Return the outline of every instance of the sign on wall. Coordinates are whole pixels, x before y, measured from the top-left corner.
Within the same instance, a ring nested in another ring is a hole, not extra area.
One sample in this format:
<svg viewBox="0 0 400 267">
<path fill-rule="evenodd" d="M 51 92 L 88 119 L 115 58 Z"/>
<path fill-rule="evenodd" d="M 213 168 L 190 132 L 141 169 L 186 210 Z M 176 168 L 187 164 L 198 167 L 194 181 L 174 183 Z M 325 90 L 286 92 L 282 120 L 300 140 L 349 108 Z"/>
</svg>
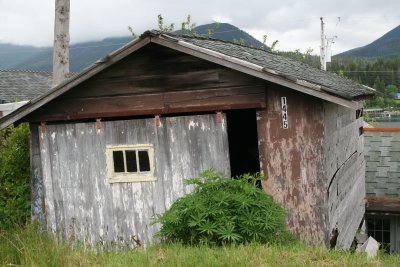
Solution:
<svg viewBox="0 0 400 267">
<path fill-rule="evenodd" d="M 287 106 L 287 102 L 286 97 L 281 97 L 282 116 L 283 129 L 288 129 L 288 117 Z"/>
</svg>

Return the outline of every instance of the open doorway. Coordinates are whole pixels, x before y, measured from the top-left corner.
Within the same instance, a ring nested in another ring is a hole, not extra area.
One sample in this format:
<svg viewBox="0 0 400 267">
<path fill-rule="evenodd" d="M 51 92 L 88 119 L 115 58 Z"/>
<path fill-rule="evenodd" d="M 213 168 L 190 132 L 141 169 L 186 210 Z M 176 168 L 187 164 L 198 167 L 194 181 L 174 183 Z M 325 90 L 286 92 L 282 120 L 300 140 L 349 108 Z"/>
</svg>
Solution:
<svg viewBox="0 0 400 267">
<path fill-rule="evenodd" d="M 230 159 L 231 175 L 233 177 L 247 173 L 251 174 L 260 172 L 257 127 L 256 114 L 256 110 L 252 109 L 247 109 L 245 110 L 231 110 L 226 112 L 227 117 L 229 148 Z"/>
</svg>

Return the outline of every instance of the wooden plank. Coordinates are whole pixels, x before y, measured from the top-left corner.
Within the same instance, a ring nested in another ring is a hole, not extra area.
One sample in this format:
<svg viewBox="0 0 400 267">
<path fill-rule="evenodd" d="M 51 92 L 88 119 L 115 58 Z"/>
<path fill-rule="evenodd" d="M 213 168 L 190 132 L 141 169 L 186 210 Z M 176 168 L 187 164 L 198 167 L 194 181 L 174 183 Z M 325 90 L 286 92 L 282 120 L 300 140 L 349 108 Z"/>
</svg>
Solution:
<svg viewBox="0 0 400 267">
<path fill-rule="evenodd" d="M 366 199 L 366 205 L 365 203 L 366 212 L 371 213 L 375 212 L 378 213 L 400 213 L 400 198 L 396 197 L 389 197 L 371 196 L 367 196 Z"/>
<path fill-rule="evenodd" d="M 55 100 L 47 106 L 45 111 L 40 109 L 27 117 L 28 121 L 52 121 L 114 117 L 145 115 L 208 111 L 251 108 L 261 108 L 265 107 L 265 95 L 263 85 L 256 87 L 244 87 L 224 89 L 206 90 L 199 90 L 187 92 L 169 92 L 154 94 L 125 96 L 121 97 L 110 97 L 88 98 Z"/>
<path fill-rule="evenodd" d="M 40 147 L 42 167 L 43 178 L 43 182 L 45 194 L 44 206 L 45 206 L 46 225 L 50 231 L 55 232 L 56 230 L 55 208 L 54 201 L 53 179 L 53 175 L 51 169 L 51 158 L 50 154 L 53 152 L 50 149 L 49 141 L 49 137 L 46 132 L 41 134 L 40 139 Z"/>
<path fill-rule="evenodd" d="M 84 83 L 73 89 L 61 97 L 62 98 L 94 97 L 105 96 L 140 94 L 156 92 L 173 91 L 203 89 L 212 89 L 243 86 L 258 85 L 262 85 L 263 82 L 250 76 L 234 71 L 221 68 L 213 70 L 211 65 L 209 69 L 200 71 L 196 69 L 192 71 L 188 70 L 184 72 L 178 72 L 167 75 L 165 69 L 161 69 L 155 74 L 149 73 L 140 75 L 138 74 L 130 74 L 128 69 L 119 76 L 116 74 L 111 77 L 105 76 L 101 74 L 94 79 Z M 180 61 L 173 64 L 176 65 L 182 64 Z M 123 65 L 120 67 L 127 68 L 127 66 Z M 142 66 L 132 66 L 139 68 Z"/>
<path fill-rule="evenodd" d="M 257 123 L 258 146 L 259 153 L 260 169 L 261 175 L 262 175 L 267 179 L 268 172 L 267 168 L 268 160 L 268 146 L 267 142 L 268 134 L 268 110 L 266 109 L 264 110 L 258 110 L 256 115 Z"/>
<path fill-rule="evenodd" d="M 355 110 L 359 109 L 359 103 L 355 101 L 347 100 L 337 96 L 332 95 L 303 86 L 296 83 L 281 76 L 263 72 L 263 67 L 255 64 L 226 55 L 182 41 L 173 41 L 160 37 L 152 37 L 151 41 L 170 48 L 195 56 L 238 71 L 272 82 L 315 97 L 347 107 Z"/>
<path fill-rule="evenodd" d="M 362 118 L 356 119 L 356 113 L 352 110 L 332 103 L 324 102 L 324 109 L 325 127 L 324 147 L 326 175 L 326 188 L 328 195 L 327 204 L 329 209 L 328 214 L 328 233 L 330 236 L 333 229 L 337 229 L 339 234 L 337 240 L 337 247 L 346 249 L 350 247 L 364 213 L 363 199 L 365 195 L 365 163 L 362 143 L 363 137 L 359 135 L 359 129 Z"/>
<path fill-rule="evenodd" d="M 31 177 L 31 220 L 36 221 L 42 224 L 45 224 L 45 196 L 43 180 L 42 164 L 41 159 L 40 147 L 40 143 L 39 124 L 30 124 L 30 155 Z"/>
<path fill-rule="evenodd" d="M 222 175 L 229 175 L 229 157 L 225 117 L 222 124 L 217 123 L 215 114 L 161 118 L 161 125 L 157 128 L 153 119 L 146 119 L 115 121 L 102 121 L 100 129 L 96 129 L 95 122 L 47 125 L 47 134 L 42 136 L 41 142 L 47 197 L 50 204 L 46 214 L 51 229 L 64 239 L 72 236 L 84 244 L 92 246 L 100 244 L 107 248 L 113 248 L 132 245 L 132 236 L 139 238 L 144 245 L 153 242 L 153 235 L 159 229 L 159 225 L 151 226 L 150 222 L 153 215 L 162 213 L 179 197 L 192 191 L 184 185 L 184 179 L 197 176 L 199 172 L 215 166 Z M 147 143 L 154 145 L 157 180 L 152 182 L 118 183 L 109 184 L 107 176 L 106 145 L 132 144 Z"/>
</svg>

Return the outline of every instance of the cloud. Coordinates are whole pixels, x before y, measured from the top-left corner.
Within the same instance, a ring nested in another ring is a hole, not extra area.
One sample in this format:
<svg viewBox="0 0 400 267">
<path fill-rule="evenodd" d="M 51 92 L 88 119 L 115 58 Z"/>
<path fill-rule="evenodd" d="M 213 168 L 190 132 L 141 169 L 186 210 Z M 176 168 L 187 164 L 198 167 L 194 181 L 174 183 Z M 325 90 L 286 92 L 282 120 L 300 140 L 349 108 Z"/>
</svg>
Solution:
<svg viewBox="0 0 400 267">
<path fill-rule="evenodd" d="M 150 1 L 128 0 L 117 0 L 109 1 L 87 0 L 82 1 L 71 0 L 71 20 L 70 27 L 71 43 L 101 39 L 114 36 L 129 36 L 127 27 L 131 26 L 137 35 L 148 29 L 157 28 L 157 14 L 163 14 L 166 23 L 175 22 L 177 29 L 190 13 L 193 21 L 199 25 L 216 21 L 228 22 L 238 27 L 247 30 L 261 41 L 264 34 L 268 34 L 268 41 L 279 40 L 278 50 L 292 50 L 297 48 L 304 50 L 311 46 L 315 52 L 319 50 L 319 40 L 320 16 L 325 18 L 327 36 L 338 35 L 332 51 L 341 51 L 363 45 L 374 40 L 398 25 L 400 15 L 396 13 L 400 8 L 400 1 L 383 0 L 379 1 L 365 0 L 331 0 L 327 1 L 313 0 L 304 1 L 286 0 L 275 1 L 267 0 L 256 0 L 243 2 L 243 0 L 197 1 L 172 0 L 168 1 L 156 0 Z M 54 0 L 29 1 L 25 0 L 0 0 L 0 41 L 41 46 L 46 45 L 52 45 L 54 16 Z M 337 17 L 341 17 L 341 21 L 337 25 Z"/>
</svg>

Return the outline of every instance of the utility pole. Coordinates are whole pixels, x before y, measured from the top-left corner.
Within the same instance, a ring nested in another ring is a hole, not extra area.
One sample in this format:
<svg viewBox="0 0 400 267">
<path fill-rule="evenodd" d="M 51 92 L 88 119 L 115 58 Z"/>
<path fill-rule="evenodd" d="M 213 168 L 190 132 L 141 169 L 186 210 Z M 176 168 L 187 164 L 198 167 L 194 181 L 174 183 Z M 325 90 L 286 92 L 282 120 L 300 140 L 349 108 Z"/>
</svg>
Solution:
<svg viewBox="0 0 400 267">
<path fill-rule="evenodd" d="M 321 23 L 321 37 L 320 35 L 321 40 L 320 53 L 320 58 L 321 70 L 327 71 L 326 70 L 326 59 L 325 42 L 324 25 L 323 17 L 320 17 Z"/>
<path fill-rule="evenodd" d="M 53 58 L 53 87 L 59 84 L 66 79 L 69 72 L 69 40 L 70 42 L 69 32 L 70 0 L 55 0 L 55 16 L 54 35 Z"/>
</svg>

